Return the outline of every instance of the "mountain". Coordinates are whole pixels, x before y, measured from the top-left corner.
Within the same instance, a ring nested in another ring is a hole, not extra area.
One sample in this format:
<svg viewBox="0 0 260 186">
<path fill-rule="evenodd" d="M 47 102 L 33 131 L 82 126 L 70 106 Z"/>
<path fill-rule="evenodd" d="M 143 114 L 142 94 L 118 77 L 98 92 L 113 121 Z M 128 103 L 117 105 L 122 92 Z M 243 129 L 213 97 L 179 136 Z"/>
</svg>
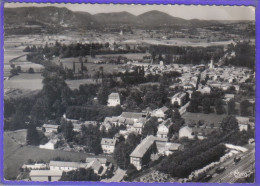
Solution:
<svg viewBox="0 0 260 186">
<path fill-rule="evenodd" d="M 93 15 L 93 18 L 97 23 L 102 24 L 106 24 L 104 25 L 111 24 L 129 24 L 133 25 L 134 24 L 138 24 L 139 22 L 139 21 L 136 16 L 124 11 L 125 12 L 108 13 L 101 13 Z"/>
<path fill-rule="evenodd" d="M 188 22 L 188 21 L 184 19 L 178 18 L 171 16 L 170 15 L 159 11 L 154 10 L 142 14 L 137 17 L 142 21 L 143 24 L 148 25 L 157 25 L 174 24 L 187 24 Z"/>
<path fill-rule="evenodd" d="M 56 28 L 62 28 L 66 27 L 71 28 L 96 28 L 111 25 L 116 25 L 120 27 L 122 24 L 126 25 L 142 27 L 144 28 L 148 27 L 152 28 L 157 26 L 172 25 L 199 25 L 203 26 L 205 25 L 209 25 L 216 22 L 212 21 L 191 20 L 187 20 L 171 16 L 171 15 L 155 10 L 144 13 L 138 16 L 133 15 L 127 12 L 100 13 L 92 15 L 86 12 L 74 12 L 66 8 L 61 8 L 51 6 L 47 7 L 32 7 L 10 8 L 4 8 L 4 20 L 5 26 L 16 27 L 22 27 L 25 25 L 39 25 L 48 27 L 49 29 Z"/>
<path fill-rule="evenodd" d="M 92 15 L 88 13 L 77 12 L 73 12 L 71 11 L 66 8 L 60 8 L 49 6 L 51 7 L 32 7 L 10 8 L 5 8 L 4 11 L 4 20 L 5 24 L 13 25 L 30 24 L 50 25 L 61 26 L 75 26 L 83 24 L 86 24 L 92 21 Z"/>
</svg>

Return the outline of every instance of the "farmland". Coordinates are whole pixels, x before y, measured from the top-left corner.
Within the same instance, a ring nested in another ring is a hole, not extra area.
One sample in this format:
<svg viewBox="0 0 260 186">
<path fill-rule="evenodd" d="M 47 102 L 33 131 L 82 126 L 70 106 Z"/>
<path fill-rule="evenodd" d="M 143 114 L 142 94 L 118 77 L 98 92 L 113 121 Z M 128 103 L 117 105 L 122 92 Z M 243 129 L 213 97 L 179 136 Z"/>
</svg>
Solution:
<svg viewBox="0 0 260 186">
<path fill-rule="evenodd" d="M 38 73 L 31 74 L 27 73 L 22 73 L 9 79 L 4 81 L 4 87 L 6 90 L 17 89 L 34 90 L 38 90 L 42 89 L 42 81 L 43 77 Z"/>
</svg>

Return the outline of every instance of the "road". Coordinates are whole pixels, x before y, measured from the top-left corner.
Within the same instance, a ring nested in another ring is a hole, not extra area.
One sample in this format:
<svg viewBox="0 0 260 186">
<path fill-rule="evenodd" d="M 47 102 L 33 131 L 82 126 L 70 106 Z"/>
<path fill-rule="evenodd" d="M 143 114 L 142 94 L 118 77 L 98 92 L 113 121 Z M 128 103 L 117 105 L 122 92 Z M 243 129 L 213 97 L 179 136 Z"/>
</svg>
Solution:
<svg viewBox="0 0 260 186">
<path fill-rule="evenodd" d="M 246 175 L 244 174 L 247 173 L 250 171 L 254 171 L 255 155 L 255 149 L 253 148 L 244 153 L 242 153 L 242 158 L 239 162 L 235 164 L 233 160 L 233 158 L 231 158 L 222 165 L 219 166 L 225 166 L 226 168 L 226 170 L 214 177 L 208 182 L 221 183 L 234 183 L 240 178 Z"/>
</svg>

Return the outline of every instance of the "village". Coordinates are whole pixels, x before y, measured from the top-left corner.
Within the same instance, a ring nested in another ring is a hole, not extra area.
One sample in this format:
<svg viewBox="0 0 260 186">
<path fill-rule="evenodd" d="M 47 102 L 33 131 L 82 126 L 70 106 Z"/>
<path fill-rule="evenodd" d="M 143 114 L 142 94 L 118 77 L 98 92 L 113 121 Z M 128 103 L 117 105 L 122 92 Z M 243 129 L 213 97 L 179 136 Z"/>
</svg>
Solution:
<svg viewBox="0 0 260 186">
<path fill-rule="evenodd" d="M 179 129 L 172 137 L 169 137 L 169 130 L 175 124 L 169 116 L 169 112 L 178 112 L 181 116 L 190 114 L 187 112 L 193 92 L 199 92 L 202 94 L 210 94 L 213 89 L 217 88 L 225 91 L 232 90 L 232 93 L 225 93 L 222 100 L 225 105 L 228 105 L 230 100 L 236 98 L 238 91 L 243 91 L 239 85 L 246 82 L 249 78 L 254 78 L 254 74 L 248 68 L 226 67 L 215 67 L 212 60 L 207 65 L 189 66 L 175 65 L 172 67 L 168 65 L 163 65 L 162 61 L 157 65 L 150 65 L 144 66 L 145 74 L 156 73 L 154 74 L 170 71 L 173 69 L 181 73 L 181 77 L 178 79 L 178 83 L 168 87 L 174 89 L 177 87 L 179 91 L 170 98 L 171 104 L 175 106 L 174 109 L 164 106 L 157 109 L 146 108 L 140 112 L 123 112 L 118 116 L 105 117 L 104 122 L 94 121 L 85 121 L 67 118 L 65 113 L 62 120 L 72 123 L 74 132 L 80 133 L 83 125 L 86 127 L 91 125 L 107 132 L 113 127 L 122 127 L 112 138 L 102 138 L 100 144 L 103 153 L 109 156 L 113 155 L 116 147 L 122 137 L 126 140 L 130 134 L 142 135 L 143 130 L 146 124 L 150 120 L 155 118 L 158 123 L 157 131 L 155 135 L 147 135 L 135 148 L 130 155 L 130 163 L 139 171 L 151 161 L 157 160 L 160 156 L 168 156 L 179 151 L 185 151 L 185 146 L 180 139 L 201 140 L 206 139 L 215 132 L 222 130 L 220 122 L 208 121 L 203 121 L 203 117 L 199 117 L 200 125 L 194 125 L 194 121 L 189 120 L 185 120 L 183 125 Z M 107 175 L 109 171 L 115 172 L 113 164 L 108 162 L 106 158 L 95 158 L 86 158 L 86 162 L 52 161 L 44 163 L 24 164 L 22 169 L 31 170 L 29 176 L 32 181 L 57 181 L 62 177 L 62 172 L 66 172 L 80 168 L 92 168 L 96 174 L 100 176 Z M 50 149 L 56 149 L 59 139 L 57 136 L 61 131 L 60 126 L 50 121 L 37 128 L 37 130 L 44 131 L 44 134 L 50 139 L 47 143 L 39 146 L 39 148 Z M 236 119 L 239 127 L 239 131 L 247 131 L 254 128 L 254 118 L 236 115 Z M 107 106 L 110 107 L 122 106 L 119 93 L 113 92 L 108 95 Z M 79 146 L 73 144 L 73 147 L 57 147 L 62 150 L 69 151 L 79 151 L 83 149 Z M 237 100 L 234 105 L 240 105 L 242 100 Z M 251 104 L 255 104 L 253 99 L 247 99 Z M 131 66 L 140 65 L 133 62 Z M 206 83 L 202 83 L 207 78 Z M 252 138 L 248 143 L 252 143 Z M 147 161 L 147 157 L 152 158 Z M 122 181 L 123 176 L 118 181 Z"/>
<path fill-rule="evenodd" d="M 160 11 L 149 11 L 147 20 L 134 15 L 135 21 L 128 23 L 124 20 L 119 24 L 112 21 L 118 17 L 113 13 L 107 23 L 98 19 L 105 19 L 103 14 L 92 15 L 89 23 L 83 17 L 88 15 L 53 6 L 49 11 L 61 16 L 52 20 L 53 24 L 38 24 L 30 19 L 23 24 L 14 25 L 8 18 L 5 24 L 4 99 L 4 156 L 5 162 L 4 179 L 35 182 L 78 181 L 122 182 L 211 182 L 218 183 L 253 182 L 255 174 L 255 100 L 256 83 L 255 66 L 255 25 L 253 21 L 227 21 L 179 20 Z M 152 20 L 162 16 L 174 21 L 163 25 L 160 19 L 156 25 Z M 245 172 L 246 177 L 236 178 L 230 174 L 236 171 Z M 25 14 L 31 11 L 35 14 L 46 9 L 25 9 L 20 11 Z M 72 19 L 77 18 L 68 25 L 65 19 L 57 21 L 68 14 Z M 12 8 L 7 8 L 5 14 L 10 16 L 13 12 Z M 127 11 L 117 14 L 126 16 L 129 20 Z"/>
</svg>

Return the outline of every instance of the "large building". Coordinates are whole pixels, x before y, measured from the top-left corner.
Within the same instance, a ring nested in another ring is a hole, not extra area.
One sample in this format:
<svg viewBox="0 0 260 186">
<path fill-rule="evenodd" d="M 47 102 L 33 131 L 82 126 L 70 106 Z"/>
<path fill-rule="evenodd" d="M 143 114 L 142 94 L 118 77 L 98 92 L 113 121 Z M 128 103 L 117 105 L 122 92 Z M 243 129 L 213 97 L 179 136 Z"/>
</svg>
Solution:
<svg viewBox="0 0 260 186">
<path fill-rule="evenodd" d="M 114 107 L 115 106 L 120 105 L 120 97 L 118 93 L 111 93 L 108 97 L 108 101 L 107 105 L 110 107 Z"/>
<path fill-rule="evenodd" d="M 139 170 L 141 169 L 143 165 L 147 164 L 150 159 L 151 154 L 156 152 L 156 147 L 154 142 L 156 138 L 155 136 L 150 136 L 152 135 L 148 136 L 143 140 L 141 142 L 134 150 L 130 155 L 130 163 L 134 165 L 138 171 Z"/>
<path fill-rule="evenodd" d="M 186 102 L 187 104 L 187 97 L 186 93 L 182 92 L 180 92 L 176 94 L 171 98 L 171 103 L 174 104 L 175 104 L 176 101 L 180 107 L 181 106 L 185 105 Z"/>
</svg>

